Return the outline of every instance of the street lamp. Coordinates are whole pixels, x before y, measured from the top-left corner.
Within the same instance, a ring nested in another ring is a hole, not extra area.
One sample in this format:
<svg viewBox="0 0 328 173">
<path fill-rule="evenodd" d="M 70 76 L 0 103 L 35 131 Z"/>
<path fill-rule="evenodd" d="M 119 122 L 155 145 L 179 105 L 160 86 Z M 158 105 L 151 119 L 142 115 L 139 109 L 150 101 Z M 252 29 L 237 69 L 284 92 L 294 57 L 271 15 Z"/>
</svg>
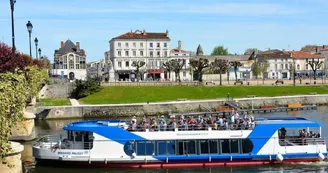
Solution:
<svg viewBox="0 0 328 173">
<path fill-rule="evenodd" d="M 31 41 L 31 35 L 33 27 L 32 23 L 29 21 L 28 22 L 26 25 L 29 35 L 29 41 L 30 53 L 31 58 L 32 56 Z"/>
<path fill-rule="evenodd" d="M 14 10 L 14 6 L 16 2 L 16 0 L 10 0 L 11 11 L 11 15 L 12 29 L 12 49 L 15 50 L 15 43 L 14 28 L 14 12 L 13 14 Z"/>
<path fill-rule="evenodd" d="M 40 60 L 41 58 L 41 51 L 43 51 L 39 48 L 38 50 L 39 56 Z"/>
<path fill-rule="evenodd" d="M 38 59 L 38 52 L 37 54 L 38 50 L 38 41 L 37 36 L 34 41 L 36 48 L 36 59 Z M 40 57 L 41 57 L 41 56 L 40 55 Z"/>
</svg>

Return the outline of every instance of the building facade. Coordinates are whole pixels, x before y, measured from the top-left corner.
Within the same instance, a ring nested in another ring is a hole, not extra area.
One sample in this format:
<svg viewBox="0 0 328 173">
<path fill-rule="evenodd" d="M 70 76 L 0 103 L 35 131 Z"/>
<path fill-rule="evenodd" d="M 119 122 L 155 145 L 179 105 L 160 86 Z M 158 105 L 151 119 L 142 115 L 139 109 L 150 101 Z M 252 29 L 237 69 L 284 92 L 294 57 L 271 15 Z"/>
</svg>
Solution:
<svg viewBox="0 0 328 173">
<path fill-rule="evenodd" d="M 53 76 L 57 76 L 61 78 L 67 78 L 71 80 L 80 79 L 85 81 L 87 73 L 86 68 L 86 55 L 84 50 L 80 48 L 80 43 L 78 42 L 77 41 L 75 45 L 71 40 L 67 40 L 64 44 L 63 40 L 60 45 L 60 48 L 54 51 L 54 67 L 52 70 L 52 74 Z"/>
<path fill-rule="evenodd" d="M 99 61 L 95 61 L 93 62 L 87 63 L 87 78 L 95 78 L 97 79 L 107 77 L 103 74 L 105 74 L 105 67 L 106 65 L 104 59 L 103 59 Z"/>
<path fill-rule="evenodd" d="M 137 69 L 131 65 L 135 61 L 143 61 L 147 64 L 140 68 L 140 72 L 142 73 L 141 80 L 164 80 L 166 77 L 162 68 L 162 64 L 169 59 L 170 53 L 170 40 L 168 31 L 161 33 L 156 33 L 146 32 L 145 30 L 141 31 L 137 30 L 138 31 L 132 32 L 132 31 L 111 39 L 109 43 L 110 43 L 110 50 L 109 55 L 111 62 L 111 67 L 109 74 L 109 78 L 112 82 L 113 80 L 118 81 L 134 81 L 136 77 L 135 71 Z"/>
<path fill-rule="evenodd" d="M 174 59 L 182 59 L 184 63 L 184 65 L 182 69 L 179 74 L 181 81 L 192 81 L 192 77 L 191 73 L 190 64 L 189 64 L 191 56 L 191 52 L 182 49 L 182 43 L 179 39 L 178 43 L 178 47 L 171 50 L 170 52 L 170 56 L 169 60 Z M 167 79 L 168 79 L 171 81 L 175 81 L 177 80 L 174 72 L 171 72 L 171 73 Z"/>
<path fill-rule="evenodd" d="M 316 54 L 312 54 L 308 52 L 300 51 L 289 51 L 273 50 L 269 50 L 271 51 L 266 51 L 262 52 L 256 56 L 259 60 L 267 60 L 269 64 L 270 64 L 264 77 L 270 79 L 289 79 L 293 78 L 294 70 L 293 66 L 295 66 L 295 69 L 296 75 L 301 76 L 308 76 L 314 73 L 312 69 L 308 63 L 311 61 L 323 61 L 324 64 L 325 59 L 324 57 Z M 317 75 L 323 74 L 322 73 L 322 69 L 318 69 L 317 71 Z"/>
</svg>

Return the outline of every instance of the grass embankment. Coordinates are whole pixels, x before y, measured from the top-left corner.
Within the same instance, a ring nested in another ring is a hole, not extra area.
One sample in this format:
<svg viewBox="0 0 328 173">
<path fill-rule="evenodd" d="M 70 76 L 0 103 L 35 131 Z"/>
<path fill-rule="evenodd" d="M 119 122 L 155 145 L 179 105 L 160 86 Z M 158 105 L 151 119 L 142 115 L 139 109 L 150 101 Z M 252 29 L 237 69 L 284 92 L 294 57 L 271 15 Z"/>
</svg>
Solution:
<svg viewBox="0 0 328 173">
<path fill-rule="evenodd" d="M 87 97 L 80 99 L 84 104 L 109 104 L 128 103 L 153 102 L 168 101 L 172 101 L 183 98 L 192 100 L 203 99 L 207 99 L 226 98 L 228 92 L 232 98 L 241 98 L 246 97 L 249 95 L 254 95 L 258 97 L 263 96 L 276 96 L 299 95 L 307 95 L 314 92 L 318 94 L 328 94 L 328 86 L 298 86 L 297 87 L 291 86 L 216 86 L 212 87 L 200 86 L 132 86 L 118 86 L 106 87 L 99 92 L 91 95 Z"/>
<path fill-rule="evenodd" d="M 37 106 L 66 106 L 71 105 L 70 100 L 67 98 L 43 98 L 45 99 L 40 99 L 38 103 L 37 102 Z"/>
</svg>

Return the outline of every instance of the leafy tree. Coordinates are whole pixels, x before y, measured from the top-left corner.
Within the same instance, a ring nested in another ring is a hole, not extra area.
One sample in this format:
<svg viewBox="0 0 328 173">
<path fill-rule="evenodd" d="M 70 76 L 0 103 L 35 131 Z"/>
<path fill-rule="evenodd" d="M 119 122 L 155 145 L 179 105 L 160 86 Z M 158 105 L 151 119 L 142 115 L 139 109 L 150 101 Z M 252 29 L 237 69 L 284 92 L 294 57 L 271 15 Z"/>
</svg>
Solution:
<svg viewBox="0 0 328 173">
<path fill-rule="evenodd" d="M 185 64 L 183 60 L 184 59 L 173 59 L 168 61 L 170 62 L 168 63 L 171 63 L 173 70 L 175 73 L 175 77 L 176 81 L 182 82 L 181 81 L 180 76 L 180 72 Z"/>
<path fill-rule="evenodd" d="M 143 61 L 133 61 L 133 63 L 131 65 L 134 67 L 136 67 L 135 73 L 136 73 L 137 82 L 139 82 L 140 74 L 140 68 L 144 66 L 145 64 L 145 62 Z"/>
<path fill-rule="evenodd" d="M 44 67 L 45 68 L 49 70 L 53 69 L 52 68 L 51 62 L 50 61 L 48 57 L 46 56 L 42 56 L 41 61 Z"/>
<path fill-rule="evenodd" d="M 15 126 L 17 122 L 21 121 L 23 118 L 23 109 L 25 108 L 27 100 L 30 96 L 36 96 L 41 85 L 44 79 L 48 77 L 44 69 L 39 68 L 39 66 L 32 64 L 37 64 L 38 60 L 33 62 L 32 58 L 27 55 L 17 53 L 16 51 L 14 52 L 6 45 L 0 42 L 0 128 L 1 126 L 0 135 L 0 154 L 4 163 L 6 154 L 11 151 L 11 147 L 8 140 L 11 133 L 11 128 Z M 17 62 L 18 59 L 21 62 Z"/>
<path fill-rule="evenodd" d="M 219 59 L 215 59 L 215 61 L 211 63 L 210 67 L 213 72 L 213 73 L 218 74 L 219 74 L 220 78 L 220 85 L 222 85 L 222 74 L 226 73 L 226 72 L 228 68 L 228 62 L 227 60 Z"/>
<path fill-rule="evenodd" d="M 219 55 L 228 55 L 229 53 L 228 52 L 228 48 L 224 48 L 224 46 L 222 45 L 220 46 L 216 46 L 213 50 L 211 54 L 212 56 Z"/>
<path fill-rule="evenodd" d="M 208 66 L 209 68 L 209 64 L 208 59 L 205 59 L 202 58 L 198 59 L 192 59 L 190 62 L 191 67 L 196 71 L 197 71 L 198 75 L 198 78 L 199 82 L 202 82 L 202 76 L 203 72 L 202 74 L 203 69 L 207 68 Z"/>
<path fill-rule="evenodd" d="M 315 61 L 313 57 L 312 60 L 313 61 L 308 61 L 308 63 L 307 63 L 311 68 L 314 73 L 314 80 L 316 80 L 316 74 L 317 70 L 321 69 L 322 64 L 323 66 L 323 61 L 318 61 L 320 60 L 316 61 Z"/>
<path fill-rule="evenodd" d="M 251 67 L 252 73 L 255 77 L 257 81 L 257 85 L 258 83 L 258 77 L 261 73 L 260 63 L 259 63 L 257 59 L 255 59 L 255 60 Z"/>
<path fill-rule="evenodd" d="M 171 78 L 170 73 L 174 70 L 171 62 L 169 61 L 167 61 L 163 63 L 163 67 L 165 70 L 169 75 L 169 80 Z"/>
<path fill-rule="evenodd" d="M 268 61 L 266 60 L 262 60 L 257 63 L 259 63 L 259 67 L 262 74 L 262 83 L 264 84 L 265 77 L 265 73 L 266 73 L 268 68 L 270 65 Z"/>
<path fill-rule="evenodd" d="M 86 97 L 94 93 L 101 91 L 102 87 L 100 86 L 100 82 L 98 80 L 89 78 L 91 79 L 84 80 L 86 81 L 80 80 L 76 80 L 75 83 L 75 87 L 72 93 L 72 97 L 79 99 L 82 98 Z"/>
<path fill-rule="evenodd" d="M 230 64 L 230 66 L 234 68 L 235 78 L 236 82 L 238 80 L 237 73 L 237 71 L 238 67 L 242 66 L 242 63 L 238 61 L 232 61 L 228 63 Z"/>
</svg>

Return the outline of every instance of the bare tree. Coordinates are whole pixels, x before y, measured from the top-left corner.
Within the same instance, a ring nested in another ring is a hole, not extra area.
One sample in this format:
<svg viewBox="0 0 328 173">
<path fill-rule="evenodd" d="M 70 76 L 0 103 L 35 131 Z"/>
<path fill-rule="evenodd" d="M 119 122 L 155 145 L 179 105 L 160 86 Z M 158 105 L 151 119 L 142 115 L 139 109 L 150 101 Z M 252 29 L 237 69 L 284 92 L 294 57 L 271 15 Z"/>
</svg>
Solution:
<svg viewBox="0 0 328 173">
<path fill-rule="evenodd" d="M 228 63 L 230 64 L 230 66 L 234 68 L 235 77 L 236 83 L 238 79 L 237 74 L 238 67 L 242 66 L 242 63 L 239 61 L 232 61 Z"/>
<path fill-rule="evenodd" d="M 175 77 L 176 81 L 182 82 L 181 81 L 180 76 L 180 72 L 185 64 L 183 60 L 184 59 L 171 59 L 173 60 L 169 60 L 169 61 L 171 64 L 173 68 L 173 70 L 175 73 Z"/>
<path fill-rule="evenodd" d="M 209 67 L 209 64 L 208 59 L 198 58 L 200 59 L 193 59 L 190 61 L 190 65 L 192 66 L 195 71 L 197 71 L 198 75 L 198 81 L 201 82 L 202 82 L 202 76 L 203 72 L 202 74 L 203 69 Z"/>
<path fill-rule="evenodd" d="M 144 66 L 145 64 L 145 62 L 143 61 L 132 61 L 134 62 L 130 65 L 133 67 L 136 67 L 135 73 L 136 73 L 137 82 L 139 82 L 140 74 L 140 68 Z"/>
<path fill-rule="evenodd" d="M 170 74 L 173 70 L 173 67 L 171 61 L 167 61 L 163 63 L 163 67 L 168 74 L 169 74 L 169 78 L 168 76 L 169 80 L 171 78 Z"/>
<path fill-rule="evenodd" d="M 265 76 L 264 75 L 267 71 L 267 70 L 270 65 L 268 61 L 266 60 L 262 60 L 257 63 L 259 63 L 259 67 L 262 74 L 262 82 L 264 85 Z"/>
<path fill-rule="evenodd" d="M 308 63 L 306 64 L 310 65 L 311 68 L 314 73 L 314 80 L 316 80 L 316 74 L 317 70 L 321 69 L 321 67 L 323 63 L 323 61 L 319 61 L 319 58 L 318 61 L 315 61 L 313 57 L 312 60 L 313 61 L 308 61 Z"/>
<path fill-rule="evenodd" d="M 228 66 L 228 62 L 227 60 L 219 59 L 215 59 L 215 61 L 210 64 L 210 67 L 213 73 L 218 74 L 219 74 L 220 78 L 220 85 L 222 85 L 222 74 L 225 74 L 227 70 Z"/>
</svg>

